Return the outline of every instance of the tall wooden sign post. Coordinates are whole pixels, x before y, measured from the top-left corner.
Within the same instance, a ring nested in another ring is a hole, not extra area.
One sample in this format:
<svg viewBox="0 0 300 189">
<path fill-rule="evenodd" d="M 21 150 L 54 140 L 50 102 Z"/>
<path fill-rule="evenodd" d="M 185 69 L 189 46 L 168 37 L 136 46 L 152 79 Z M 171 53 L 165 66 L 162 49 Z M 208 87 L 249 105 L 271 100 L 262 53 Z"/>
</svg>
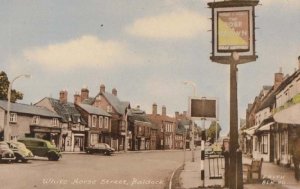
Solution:
<svg viewBox="0 0 300 189">
<path fill-rule="evenodd" d="M 242 157 L 239 151 L 238 138 L 238 113 L 237 90 L 237 65 L 240 64 L 255 61 L 257 58 L 255 50 L 255 8 L 258 4 L 260 0 L 230 0 L 226 1 L 211 2 L 207 4 L 212 10 L 212 56 L 209 58 L 214 62 L 230 65 L 230 130 L 229 153 L 229 170 L 225 171 L 229 174 L 230 179 L 228 184 L 230 189 L 243 189 L 242 176 Z"/>
</svg>

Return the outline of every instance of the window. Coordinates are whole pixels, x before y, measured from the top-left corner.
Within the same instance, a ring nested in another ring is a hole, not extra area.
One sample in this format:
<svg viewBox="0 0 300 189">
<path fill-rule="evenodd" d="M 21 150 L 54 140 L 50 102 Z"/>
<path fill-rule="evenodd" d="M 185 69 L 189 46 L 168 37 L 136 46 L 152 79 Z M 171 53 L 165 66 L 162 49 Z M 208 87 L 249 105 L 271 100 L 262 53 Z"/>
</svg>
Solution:
<svg viewBox="0 0 300 189">
<path fill-rule="evenodd" d="M 98 141 L 98 134 L 91 134 L 90 144 L 93 145 L 97 143 Z"/>
<path fill-rule="evenodd" d="M 262 135 L 262 145 L 261 143 L 262 147 L 262 152 L 263 154 L 267 154 L 268 152 L 268 135 Z"/>
<path fill-rule="evenodd" d="M 92 118 L 92 127 L 96 127 L 97 117 L 98 116 L 93 115 Z"/>
<path fill-rule="evenodd" d="M 17 121 L 17 114 L 15 113 L 10 113 L 10 117 L 9 122 L 14 123 L 18 122 Z"/>
<path fill-rule="evenodd" d="M 108 117 L 105 117 L 104 120 L 104 128 L 108 129 Z"/>
<path fill-rule="evenodd" d="M 108 105 L 107 108 L 107 112 L 112 112 L 112 106 Z"/>
<path fill-rule="evenodd" d="M 52 121 L 52 126 L 58 126 L 59 125 L 58 122 L 58 118 L 53 118 Z"/>
<path fill-rule="evenodd" d="M 103 117 L 101 115 L 99 118 L 99 128 L 103 128 Z"/>
<path fill-rule="evenodd" d="M 32 123 L 33 124 L 37 125 L 38 124 L 39 124 L 40 117 L 38 116 L 33 116 Z"/>
</svg>

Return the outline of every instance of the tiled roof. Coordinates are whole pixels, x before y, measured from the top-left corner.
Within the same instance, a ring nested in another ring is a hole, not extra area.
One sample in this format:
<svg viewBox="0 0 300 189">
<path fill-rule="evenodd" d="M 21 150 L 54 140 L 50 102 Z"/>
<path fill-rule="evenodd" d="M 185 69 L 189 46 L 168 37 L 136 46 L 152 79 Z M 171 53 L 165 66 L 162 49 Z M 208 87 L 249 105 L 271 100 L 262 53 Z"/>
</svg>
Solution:
<svg viewBox="0 0 300 189">
<path fill-rule="evenodd" d="M 87 124 L 81 116 L 79 112 L 76 108 L 74 104 L 68 102 L 64 104 L 60 103 L 60 101 L 56 99 L 50 98 L 48 98 L 52 106 L 57 113 L 59 115 L 63 118 L 63 122 L 68 122 L 70 121 L 74 123 L 79 123 L 79 122 L 84 125 L 86 125 Z"/>
<path fill-rule="evenodd" d="M 91 105 L 94 103 L 95 99 L 96 98 L 90 98 L 92 97 L 88 98 L 84 100 L 83 100 L 82 104 L 86 104 Z"/>
<path fill-rule="evenodd" d="M 99 115 L 101 115 L 111 117 L 111 115 L 106 112 L 101 108 L 99 107 L 95 107 L 91 105 L 85 104 L 78 104 L 78 106 L 90 114 Z"/>
<path fill-rule="evenodd" d="M 131 104 L 128 102 L 124 102 L 119 100 L 118 97 L 110 93 L 105 92 L 101 94 L 103 94 L 103 95 L 108 101 L 116 111 L 118 113 L 122 115 L 125 114 L 125 109 Z"/>
<path fill-rule="evenodd" d="M 47 117 L 52 117 L 59 118 L 62 116 L 60 116 L 56 113 L 51 111 L 44 107 L 37 106 L 24 104 L 18 103 L 11 103 L 10 110 L 11 112 L 22 113 L 26 114 L 42 116 Z M 0 107 L 5 110 L 7 110 L 7 101 L 1 100 L 0 101 Z"/>
<path fill-rule="evenodd" d="M 295 72 L 290 76 L 289 76 L 282 81 L 280 85 L 278 87 L 275 92 L 277 94 L 282 90 L 289 84 L 297 77 L 299 76 L 300 72 L 300 70 L 298 70 Z"/>
</svg>

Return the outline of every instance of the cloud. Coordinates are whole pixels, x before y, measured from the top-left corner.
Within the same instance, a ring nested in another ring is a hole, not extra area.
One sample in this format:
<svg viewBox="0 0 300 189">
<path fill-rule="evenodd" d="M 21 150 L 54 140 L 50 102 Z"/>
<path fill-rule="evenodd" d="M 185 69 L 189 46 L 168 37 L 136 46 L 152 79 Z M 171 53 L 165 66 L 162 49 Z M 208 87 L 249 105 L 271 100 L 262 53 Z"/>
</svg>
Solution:
<svg viewBox="0 0 300 189">
<path fill-rule="evenodd" d="M 132 53 L 127 49 L 126 45 L 119 42 L 113 41 L 103 41 L 98 38 L 94 36 L 82 36 L 82 37 L 65 42 L 61 43 L 53 44 L 43 47 L 31 48 L 23 51 L 23 55 L 26 60 L 34 62 L 42 66 L 47 66 L 47 68 L 54 68 L 67 69 L 85 67 L 92 67 L 99 66 L 105 68 L 112 66 L 116 64 L 124 63 L 123 60 L 130 60 L 129 63 L 137 62 L 133 60 L 138 58 Z"/>
<path fill-rule="evenodd" d="M 201 35 L 201 32 L 206 32 L 210 28 L 210 24 L 209 19 L 203 16 L 198 13 L 193 11 L 183 10 L 179 10 L 172 12 L 150 17 L 146 17 L 138 19 L 132 24 L 126 28 L 126 32 L 132 35 L 146 38 L 163 39 L 190 39 Z"/>
</svg>

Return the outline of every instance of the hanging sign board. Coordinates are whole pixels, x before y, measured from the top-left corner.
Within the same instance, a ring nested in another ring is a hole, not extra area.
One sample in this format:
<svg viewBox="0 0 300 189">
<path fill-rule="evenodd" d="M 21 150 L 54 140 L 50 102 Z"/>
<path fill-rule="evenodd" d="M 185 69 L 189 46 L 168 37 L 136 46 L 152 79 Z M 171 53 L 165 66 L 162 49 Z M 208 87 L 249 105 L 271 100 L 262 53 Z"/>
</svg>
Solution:
<svg viewBox="0 0 300 189">
<path fill-rule="evenodd" d="M 216 98 L 197 97 L 190 97 L 189 100 L 189 114 L 192 119 L 197 120 L 205 119 L 208 120 L 218 120 L 218 104 Z"/>
<path fill-rule="evenodd" d="M 254 61 L 257 59 L 255 48 L 255 11 L 254 7 L 259 3 L 255 0 L 247 1 L 249 0 L 244 0 L 242 1 L 221 1 L 208 3 L 209 7 L 212 8 L 212 56 L 209 58 L 214 62 L 216 62 L 225 64 L 229 64 L 231 58 L 233 53 L 235 52 L 239 54 L 240 59 L 237 63 L 239 64 Z"/>
<path fill-rule="evenodd" d="M 227 10 L 221 11 L 222 10 L 217 11 L 217 23 L 216 27 L 218 28 L 217 31 L 217 52 L 230 52 L 234 51 L 241 52 L 246 52 L 250 51 L 251 42 L 251 38 L 250 21 L 249 16 L 250 10 L 244 9 L 246 10 L 229 11 L 225 11 Z"/>
</svg>

